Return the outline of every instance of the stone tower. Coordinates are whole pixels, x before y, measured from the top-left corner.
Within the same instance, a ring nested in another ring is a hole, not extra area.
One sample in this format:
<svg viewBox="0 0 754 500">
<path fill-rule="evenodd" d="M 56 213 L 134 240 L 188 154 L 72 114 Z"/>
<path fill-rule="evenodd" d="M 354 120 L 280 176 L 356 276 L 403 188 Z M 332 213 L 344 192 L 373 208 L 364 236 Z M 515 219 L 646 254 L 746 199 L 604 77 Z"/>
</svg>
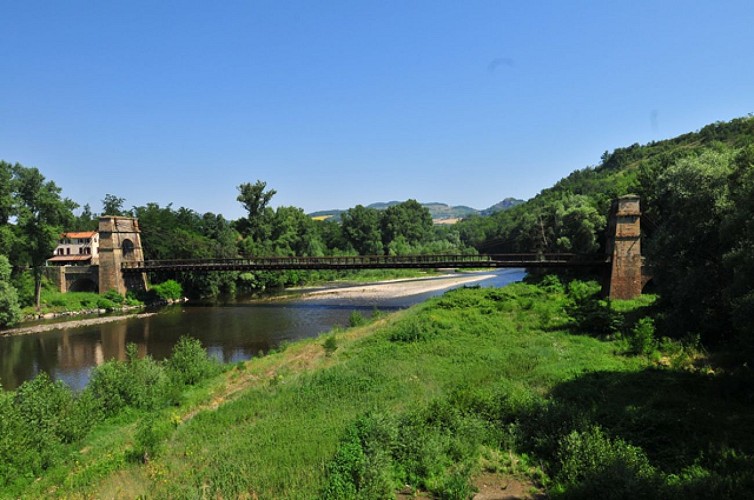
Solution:
<svg viewBox="0 0 754 500">
<path fill-rule="evenodd" d="M 607 252 L 611 257 L 611 266 L 610 273 L 605 282 L 605 292 L 611 299 L 632 299 L 638 297 L 641 293 L 643 284 L 641 246 L 640 209 L 640 198 L 636 195 L 626 195 L 617 199 L 613 204 L 608 231 Z"/>
<path fill-rule="evenodd" d="M 99 220 L 99 289 L 101 294 L 113 289 L 124 295 L 129 290 L 137 291 L 147 289 L 146 273 L 130 273 L 125 277 L 121 270 L 121 263 L 131 261 L 143 261 L 144 258 L 138 222 L 136 218 L 103 215 Z"/>
</svg>

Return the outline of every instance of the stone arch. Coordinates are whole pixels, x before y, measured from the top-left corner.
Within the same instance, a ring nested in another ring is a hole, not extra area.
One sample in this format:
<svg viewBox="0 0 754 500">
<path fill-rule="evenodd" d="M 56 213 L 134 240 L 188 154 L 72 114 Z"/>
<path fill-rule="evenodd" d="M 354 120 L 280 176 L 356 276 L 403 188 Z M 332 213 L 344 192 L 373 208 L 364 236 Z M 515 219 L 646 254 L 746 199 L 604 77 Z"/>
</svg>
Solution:
<svg viewBox="0 0 754 500">
<path fill-rule="evenodd" d="M 127 239 L 123 239 L 121 246 L 122 250 L 122 254 L 124 258 L 133 258 L 135 249 L 135 246 L 132 240 L 125 238 Z"/>
<path fill-rule="evenodd" d="M 75 292 L 98 292 L 98 287 L 97 283 L 93 280 L 89 278 L 79 278 L 72 283 L 68 288 L 68 291 Z"/>
</svg>

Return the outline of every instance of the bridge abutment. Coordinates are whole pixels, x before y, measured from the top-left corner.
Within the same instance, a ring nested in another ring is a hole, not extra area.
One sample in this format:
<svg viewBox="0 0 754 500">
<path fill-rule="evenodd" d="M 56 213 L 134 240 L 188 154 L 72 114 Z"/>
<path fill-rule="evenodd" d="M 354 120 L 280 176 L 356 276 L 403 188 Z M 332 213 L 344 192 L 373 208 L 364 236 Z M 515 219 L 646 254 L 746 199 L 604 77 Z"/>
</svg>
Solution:
<svg viewBox="0 0 754 500">
<path fill-rule="evenodd" d="M 604 282 L 603 287 L 604 293 L 612 299 L 632 299 L 641 295 L 644 279 L 642 270 L 643 264 L 641 253 L 640 198 L 636 195 L 626 195 L 617 199 L 613 204 L 608 230 L 607 252 L 611 257 L 611 265 Z"/>
</svg>

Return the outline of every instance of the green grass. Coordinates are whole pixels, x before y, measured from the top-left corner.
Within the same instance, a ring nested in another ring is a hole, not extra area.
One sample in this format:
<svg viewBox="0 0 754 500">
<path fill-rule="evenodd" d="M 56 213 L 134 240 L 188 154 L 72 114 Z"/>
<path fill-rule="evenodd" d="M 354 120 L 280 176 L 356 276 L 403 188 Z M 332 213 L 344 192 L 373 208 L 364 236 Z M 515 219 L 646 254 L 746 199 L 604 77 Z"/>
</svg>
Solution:
<svg viewBox="0 0 754 500">
<path fill-rule="evenodd" d="M 41 307 L 39 312 L 43 314 L 50 313 L 75 312 L 92 310 L 97 309 L 111 309 L 125 305 L 144 305 L 140 302 L 131 298 L 125 298 L 117 294 L 117 292 L 111 291 L 104 295 L 92 292 L 71 292 L 63 293 L 48 289 L 43 289 L 41 296 Z M 24 307 L 22 311 L 24 315 L 29 315 L 37 313 L 35 305 Z"/>
<path fill-rule="evenodd" d="M 468 478 L 490 467 L 527 474 L 541 488 L 556 496 L 576 497 L 647 493 L 652 498 L 737 497 L 751 486 L 754 412 L 751 386 L 745 375 L 684 364 L 681 370 L 656 364 L 657 355 L 631 356 L 621 335 L 600 338 L 574 331 L 566 295 L 519 283 L 502 289 L 460 289 L 403 312 L 360 326 L 289 346 L 286 350 L 233 367 L 222 375 L 194 389 L 181 405 L 149 418 L 173 420 L 177 425 L 158 445 L 158 453 L 143 464 L 127 460 L 129 450 L 137 449 L 138 417 L 127 416 L 96 429 L 84 442 L 75 467 L 54 469 L 32 485 L 26 495 L 93 496 L 315 498 L 347 498 L 353 491 L 364 498 L 379 498 L 407 485 L 449 498 L 463 498 L 472 490 Z M 634 302 L 612 304 L 628 329 L 650 305 L 651 298 Z M 485 466 L 489 457 L 521 457 Z"/>
</svg>

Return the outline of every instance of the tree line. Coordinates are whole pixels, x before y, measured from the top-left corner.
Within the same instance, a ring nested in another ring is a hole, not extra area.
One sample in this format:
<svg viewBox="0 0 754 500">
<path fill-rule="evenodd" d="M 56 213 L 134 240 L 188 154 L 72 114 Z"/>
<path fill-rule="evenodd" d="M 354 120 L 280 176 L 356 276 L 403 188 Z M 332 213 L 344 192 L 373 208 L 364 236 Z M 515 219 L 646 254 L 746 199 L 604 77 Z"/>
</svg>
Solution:
<svg viewBox="0 0 754 500">
<path fill-rule="evenodd" d="M 643 249 L 659 298 L 656 320 L 664 335 L 676 337 L 694 337 L 709 345 L 734 339 L 749 346 L 742 351 L 754 352 L 754 328 L 750 319 L 754 316 L 754 117 L 749 116 L 726 122 L 719 122 L 672 139 L 631 146 L 604 153 L 598 165 L 577 170 L 523 204 L 488 217 L 471 217 L 458 224 L 462 242 L 484 252 L 559 251 L 591 253 L 604 251 L 604 231 L 612 200 L 626 194 L 641 196 Z"/>
<path fill-rule="evenodd" d="M 103 197 L 101 214 L 137 217 L 140 221 L 145 258 L 150 260 L 227 258 L 261 256 L 308 256 L 431 253 L 453 253 L 474 251 L 462 243 L 459 232 L 453 227 L 434 227 L 429 211 L 413 199 L 381 210 L 357 206 L 346 211 L 341 222 L 313 220 L 299 207 L 281 206 L 273 209 L 269 204 L 277 192 L 262 181 L 239 184 L 237 200 L 247 213 L 237 220 L 229 220 L 219 214 L 209 212 L 201 214 L 187 207 L 176 208 L 154 202 L 141 206 L 125 207 L 126 199 L 109 193 Z M 7 310 L 39 303 L 43 280 L 43 269 L 63 232 L 97 230 L 99 215 L 87 204 L 75 215 L 78 204 L 62 195 L 61 189 L 52 181 L 46 179 L 38 169 L 0 161 L 0 256 L 6 260 L 0 261 L 0 304 L 7 304 Z M 185 273 L 177 277 L 190 296 L 209 297 L 241 290 L 252 291 L 336 276 L 333 272 L 290 272 L 280 273 Z M 0 324 L 11 324 L 19 319 L 16 313 L 0 318 Z M 157 282 L 168 277 L 152 276 Z"/>
</svg>

